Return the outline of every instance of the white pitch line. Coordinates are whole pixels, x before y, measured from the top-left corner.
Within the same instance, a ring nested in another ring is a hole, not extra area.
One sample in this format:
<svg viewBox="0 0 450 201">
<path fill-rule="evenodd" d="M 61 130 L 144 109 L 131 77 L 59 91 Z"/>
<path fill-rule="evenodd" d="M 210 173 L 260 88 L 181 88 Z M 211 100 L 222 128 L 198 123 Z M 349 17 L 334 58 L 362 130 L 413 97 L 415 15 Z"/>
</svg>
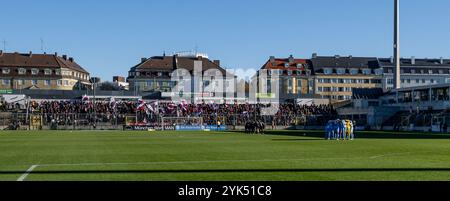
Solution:
<svg viewBox="0 0 450 201">
<path fill-rule="evenodd" d="M 40 165 L 33 165 L 28 169 L 27 169 L 25 173 L 20 176 L 16 181 L 24 181 L 29 174 L 37 167 Z"/>
</svg>

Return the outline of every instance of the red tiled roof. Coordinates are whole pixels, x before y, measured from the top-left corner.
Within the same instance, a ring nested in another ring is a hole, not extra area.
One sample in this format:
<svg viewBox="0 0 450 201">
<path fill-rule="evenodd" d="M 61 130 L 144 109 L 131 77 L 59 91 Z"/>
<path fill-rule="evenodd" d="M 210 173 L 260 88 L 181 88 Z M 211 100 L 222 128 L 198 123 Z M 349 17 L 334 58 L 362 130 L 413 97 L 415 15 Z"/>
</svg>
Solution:
<svg viewBox="0 0 450 201">
<path fill-rule="evenodd" d="M 0 53 L 0 67 L 22 67 L 45 68 L 67 68 L 78 71 L 88 73 L 87 71 L 75 62 L 68 59 L 67 60 L 61 57 L 51 54 L 32 54 L 10 53 Z"/>
</svg>

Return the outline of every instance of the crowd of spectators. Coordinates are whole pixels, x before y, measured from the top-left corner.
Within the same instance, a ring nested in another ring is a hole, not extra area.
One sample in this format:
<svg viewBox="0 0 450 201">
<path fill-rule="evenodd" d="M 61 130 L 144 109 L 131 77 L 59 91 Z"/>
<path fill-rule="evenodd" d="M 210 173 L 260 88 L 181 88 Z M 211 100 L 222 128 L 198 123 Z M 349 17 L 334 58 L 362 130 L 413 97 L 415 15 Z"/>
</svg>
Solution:
<svg viewBox="0 0 450 201">
<path fill-rule="evenodd" d="M 330 105 L 301 105 L 290 103 L 276 105 L 256 104 L 176 104 L 168 102 L 147 103 L 143 110 L 136 101 L 119 101 L 115 102 L 105 101 L 88 102 L 78 101 L 42 101 L 40 102 L 32 101 L 27 108 L 29 114 L 41 114 L 44 118 L 45 122 L 57 121 L 64 125 L 78 123 L 85 121 L 89 123 L 96 122 L 124 123 L 126 116 L 134 116 L 138 117 L 138 121 L 152 122 L 157 122 L 159 117 L 202 117 L 205 124 L 216 124 L 219 120 L 222 124 L 233 125 L 244 125 L 248 120 L 258 119 L 264 121 L 269 125 L 278 125 L 287 126 L 295 124 L 298 125 L 309 125 L 314 123 L 319 125 L 337 116 L 336 110 Z M 265 114 L 262 109 L 273 108 L 273 114 Z M 4 103 L 0 108 L 7 108 Z M 24 109 L 23 113 L 27 113 L 27 109 Z"/>
</svg>

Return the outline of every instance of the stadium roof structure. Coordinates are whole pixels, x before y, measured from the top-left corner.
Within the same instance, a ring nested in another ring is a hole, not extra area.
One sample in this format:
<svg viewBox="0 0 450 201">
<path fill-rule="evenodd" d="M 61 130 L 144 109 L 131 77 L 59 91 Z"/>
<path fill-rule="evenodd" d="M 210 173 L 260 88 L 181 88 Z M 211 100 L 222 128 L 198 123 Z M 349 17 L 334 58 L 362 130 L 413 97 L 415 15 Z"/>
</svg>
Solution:
<svg viewBox="0 0 450 201">
<path fill-rule="evenodd" d="M 66 68 L 70 69 L 89 74 L 87 71 L 78 64 L 75 61 L 72 57 L 67 58 L 67 55 L 60 56 L 59 57 L 57 53 L 53 54 L 34 54 L 31 52 L 27 53 L 27 54 L 15 52 L 16 53 L 5 53 L 0 50 L 0 66 L 5 67 L 22 67 L 45 68 Z"/>
<path fill-rule="evenodd" d="M 386 93 L 384 93 L 382 88 L 354 88 L 352 91 L 353 95 L 352 99 L 377 99 L 384 95 Z"/>
</svg>

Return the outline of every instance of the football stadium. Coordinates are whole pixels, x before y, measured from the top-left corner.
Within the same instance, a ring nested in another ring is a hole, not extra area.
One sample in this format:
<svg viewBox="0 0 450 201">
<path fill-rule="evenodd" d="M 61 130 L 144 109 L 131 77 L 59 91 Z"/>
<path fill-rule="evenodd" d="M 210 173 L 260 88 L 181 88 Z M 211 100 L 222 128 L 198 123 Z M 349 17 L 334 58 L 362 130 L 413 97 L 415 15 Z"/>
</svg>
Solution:
<svg viewBox="0 0 450 201">
<path fill-rule="evenodd" d="M 106 3 L 114 8 L 96 3 L 79 9 L 77 2 L 54 10 L 51 16 L 73 19 L 68 23 L 55 18 L 55 24 L 67 25 L 60 39 L 51 33 L 46 37 L 54 39 L 47 47 L 44 39 L 40 39 L 40 50 L 33 49 L 25 36 L 5 33 L 5 37 L 16 39 L 16 43 L 3 40 L 3 48 L 0 52 L 0 181 L 14 181 L 21 184 L 31 181 L 121 181 L 217 182 L 376 181 L 450 181 L 450 135 L 448 131 L 450 119 L 450 60 L 437 54 L 449 51 L 444 49 L 416 53 L 435 57 L 401 57 L 400 50 L 399 0 L 380 3 L 394 7 L 394 24 L 393 56 L 386 56 L 386 48 L 391 53 L 391 30 L 381 26 L 387 22 L 365 23 L 357 22 L 373 33 L 363 34 L 368 44 L 357 42 L 363 36 L 353 36 L 348 40 L 349 46 L 343 46 L 339 38 L 324 43 L 326 37 L 318 32 L 331 32 L 313 24 L 302 26 L 290 22 L 293 14 L 315 11 L 321 9 L 289 10 L 304 6 L 285 5 L 287 19 L 275 16 L 266 19 L 262 14 L 280 7 L 272 2 L 261 3 L 266 9 L 245 16 L 255 15 L 255 23 L 244 17 L 217 17 L 220 9 L 211 9 L 211 4 L 218 8 L 230 6 L 219 2 L 180 6 L 158 2 L 147 3 L 131 8 L 124 2 Z M 289 52 L 304 55 L 304 49 L 316 50 L 318 37 L 328 48 L 317 50 L 342 52 L 353 51 L 358 54 L 367 54 L 368 48 L 373 56 L 333 55 L 321 55 L 314 53 L 297 57 Z M 324 11 L 334 18 L 354 8 L 347 5 L 328 1 L 332 10 Z M 196 50 L 178 51 L 187 46 L 185 41 L 201 41 L 211 55 Z M 292 30 L 295 36 L 279 35 L 276 43 L 270 43 L 264 39 L 275 36 L 274 30 Z M 87 18 L 68 16 L 60 10 L 71 11 L 87 10 Z M 206 14 L 194 13 L 193 22 L 178 7 L 200 10 Z M 346 27 L 342 20 L 338 27 L 329 28 L 348 34 L 355 31 Z M 318 29 L 313 39 L 303 40 L 298 34 Z M 57 5 L 48 2 L 30 7 L 45 10 Z M 259 62 L 257 68 L 243 68 L 249 62 Z M 264 31 L 252 32 L 258 24 L 258 17 Z M 27 20 L 22 25 L 40 18 L 26 15 Z M 385 32 L 389 38 L 370 39 Z M 385 20 L 377 14 L 358 13 L 358 16 L 376 16 Z M 245 31 L 250 33 L 232 33 L 224 30 Z M 229 11 L 237 12 L 241 9 L 233 6 Z M 149 21 L 142 13 L 154 16 Z M 376 49 L 383 44 L 389 44 L 385 49 Z M 445 27 L 441 24 L 428 27 Z M 247 2 L 244 7 L 254 7 Z M 165 48 L 176 50 L 169 53 Z M 12 31 L 18 27 L 10 25 Z M 71 51 L 70 55 L 60 51 Z M 207 29 L 199 32 L 198 27 Z M 142 26 L 148 22 L 152 26 Z M 315 13 L 308 16 L 321 16 Z M 269 30 L 271 35 L 264 35 Z"/>
</svg>

